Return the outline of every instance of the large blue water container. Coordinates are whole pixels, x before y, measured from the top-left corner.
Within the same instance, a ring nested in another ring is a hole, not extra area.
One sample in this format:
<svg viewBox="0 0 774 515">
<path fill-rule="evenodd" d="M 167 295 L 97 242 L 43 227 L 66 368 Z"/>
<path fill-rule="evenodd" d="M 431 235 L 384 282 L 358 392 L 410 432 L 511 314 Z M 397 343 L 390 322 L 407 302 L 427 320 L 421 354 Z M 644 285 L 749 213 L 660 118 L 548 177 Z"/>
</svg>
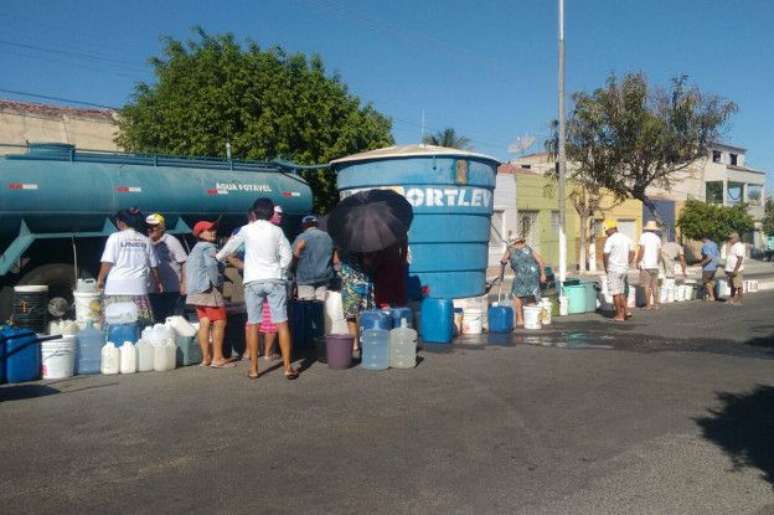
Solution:
<svg viewBox="0 0 774 515">
<path fill-rule="evenodd" d="M 337 184 L 342 198 L 359 191 L 378 188 L 393 190 L 405 196 L 414 209 L 414 218 L 409 232 L 410 278 L 418 277 L 421 285 L 426 286 L 428 297 L 449 299 L 477 296 L 484 293 L 496 170 L 499 163 L 496 159 L 485 155 L 454 149 L 425 145 L 406 145 L 386 148 L 354 155 L 333 161 L 332 165 L 337 172 Z"/>
<path fill-rule="evenodd" d="M 413 327 L 413 314 L 411 308 L 407 307 L 396 307 L 390 309 L 390 314 L 393 320 L 393 327 L 401 327 L 401 320 L 405 319 L 409 328 Z"/>
<path fill-rule="evenodd" d="M 362 352 L 361 366 L 367 369 L 374 370 L 383 370 L 389 368 L 390 356 L 390 332 L 382 329 L 369 329 L 364 331 L 363 330 L 361 342 Z"/>
<path fill-rule="evenodd" d="M 11 327 L 5 327 L 0 335 L 0 340 L 3 344 L 5 357 L 5 375 L 8 383 L 15 383 L 40 379 L 41 372 L 41 346 L 35 333 L 31 330 Z"/>
<path fill-rule="evenodd" d="M 427 298 L 422 301 L 421 312 L 422 341 L 433 343 L 449 343 L 452 341 L 454 329 L 453 316 L 454 305 L 451 299 L 437 299 Z"/>
<path fill-rule="evenodd" d="M 359 325 L 361 336 L 364 331 L 371 329 L 379 329 L 388 331 L 393 328 L 393 320 L 389 311 L 377 310 L 367 310 L 360 313 L 359 320 Z"/>
<path fill-rule="evenodd" d="M 89 321 L 84 329 L 78 333 L 76 352 L 76 374 L 96 374 L 100 373 L 101 357 L 101 349 L 104 344 L 104 336 L 100 331 L 93 327 L 92 323 Z"/>
<path fill-rule="evenodd" d="M 140 329 L 137 323 L 112 324 L 109 324 L 107 328 L 106 341 L 112 342 L 119 348 L 124 342 L 128 341 L 134 343 L 136 343 L 140 336 Z"/>
</svg>

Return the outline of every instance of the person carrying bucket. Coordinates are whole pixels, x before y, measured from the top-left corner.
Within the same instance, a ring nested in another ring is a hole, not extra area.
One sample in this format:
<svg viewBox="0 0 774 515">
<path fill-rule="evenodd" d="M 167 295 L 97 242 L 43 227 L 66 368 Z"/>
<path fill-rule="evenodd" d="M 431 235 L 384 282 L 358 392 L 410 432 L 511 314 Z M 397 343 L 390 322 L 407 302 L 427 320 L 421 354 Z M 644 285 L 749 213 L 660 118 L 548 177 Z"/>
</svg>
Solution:
<svg viewBox="0 0 774 515">
<path fill-rule="evenodd" d="M 502 265 L 510 264 L 514 274 L 511 292 L 514 313 L 516 318 L 515 326 L 524 327 L 524 318 L 523 307 L 525 303 L 540 302 L 540 284 L 546 282 L 544 262 L 540 254 L 526 244 L 526 239 L 522 236 L 518 236 L 507 248 L 501 260 Z"/>
</svg>

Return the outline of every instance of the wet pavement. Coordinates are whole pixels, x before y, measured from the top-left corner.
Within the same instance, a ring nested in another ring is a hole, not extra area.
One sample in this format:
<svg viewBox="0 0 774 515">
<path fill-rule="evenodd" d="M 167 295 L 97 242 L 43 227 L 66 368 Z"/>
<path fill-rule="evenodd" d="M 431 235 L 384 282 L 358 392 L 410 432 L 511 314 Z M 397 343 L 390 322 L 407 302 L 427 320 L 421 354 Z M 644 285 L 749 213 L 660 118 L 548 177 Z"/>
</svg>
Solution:
<svg viewBox="0 0 774 515">
<path fill-rule="evenodd" d="M 5 451 L 0 468 L 0 502 L 4 513 L 169 513 L 551 513 L 771 513 L 774 508 L 774 317 L 774 292 L 751 295 L 744 307 L 694 302 L 670 305 L 653 312 L 636 311 L 633 321 L 619 324 L 594 314 L 561 318 L 543 330 L 458 338 L 453 345 L 424 345 L 417 369 L 374 372 L 357 367 L 338 372 L 311 360 L 298 382 L 284 381 L 280 370 L 270 370 L 257 381 L 248 381 L 243 363 L 230 371 L 190 367 L 165 373 L 83 377 L 0 387 L 0 420 Z"/>
</svg>

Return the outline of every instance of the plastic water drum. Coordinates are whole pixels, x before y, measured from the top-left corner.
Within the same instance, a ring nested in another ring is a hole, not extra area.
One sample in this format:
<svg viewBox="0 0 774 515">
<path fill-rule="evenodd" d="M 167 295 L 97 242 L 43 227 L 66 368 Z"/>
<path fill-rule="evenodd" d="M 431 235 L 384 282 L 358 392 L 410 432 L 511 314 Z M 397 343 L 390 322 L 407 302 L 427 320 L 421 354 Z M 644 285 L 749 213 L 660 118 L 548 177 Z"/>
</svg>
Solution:
<svg viewBox="0 0 774 515">
<path fill-rule="evenodd" d="M 382 329 L 368 329 L 362 333 L 361 346 L 362 351 L 361 358 L 361 367 L 371 370 L 384 370 L 389 367 L 390 357 L 390 332 Z"/>
<path fill-rule="evenodd" d="M 489 324 L 489 333 L 510 333 L 513 329 L 513 310 L 511 306 L 497 304 L 495 303 L 490 306 L 488 310 Z"/>
<path fill-rule="evenodd" d="M 541 319 L 541 313 L 543 309 L 541 305 L 528 305 L 523 307 L 524 319 L 524 328 L 534 330 L 542 328 Z"/>
<path fill-rule="evenodd" d="M 0 333 L 0 341 L 4 347 L 6 380 L 9 384 L 40 379 L 40 345 L 37 335 L 30 329 L 7 326 Z"/>
<path fill-rule="evenodd" d="M 576 285 L 568 285 L 564 286 L 564 293 L 568 300 L 568 314 L 576 314 L 585 313 L 587 310 L 586 287 L 582 284 L 578 284 Z"/>
<path fill-rule="evenodd" d="M 451 343 L 453 336 L 453 301 L 449 299 L 426 298 L 422 301 L 421 310 L 422 341 L 433 343 Z"/>
<path fill-rule="evenodd" d="M 76 347 L 76 336 L 69 335 L 59 339 L 46 341 L 41 343 L 41 361 L 42 365 L 41 369 L 43 379 L 60 379 L 74 376 L 75 367 Z"/>
</svg>

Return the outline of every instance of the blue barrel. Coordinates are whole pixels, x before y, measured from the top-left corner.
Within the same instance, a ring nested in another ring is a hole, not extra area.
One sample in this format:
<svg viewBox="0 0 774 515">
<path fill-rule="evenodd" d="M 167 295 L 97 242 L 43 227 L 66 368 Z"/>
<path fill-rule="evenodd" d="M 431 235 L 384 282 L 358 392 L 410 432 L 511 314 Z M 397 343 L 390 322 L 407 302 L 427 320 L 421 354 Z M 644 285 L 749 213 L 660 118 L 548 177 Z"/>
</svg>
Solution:
<svg viewBox="0 0 774 515">
<path fill-rule="evenodd" d="M 380 329 L 388 331 L 393 328 L 393 320 L 389 312 L 386 312 L 382 310 L 367 310 L 360 313 L 359 320 L 359 327 L 361 335 L 362 335 L 364 331 L 371 329 Z"/>
<path fill-rule="evenodd" d="M 12 327 L 5 327 L 0 335 L 4 347 L 5 363 L 5 375 L 8 383 L 14 383 L 37 380 L 41 375 L 41 346 L 36 335 L 32 330 Z"/>
<path fill-rule="evenodd" d="M 496 159 L 481 154 L 440 147 L 421 145 L 405 145 L 371 151 L 336 160 L 331 163 L 338 174 L 337 183 L 342 199 L 356 192 L 371 189 L 390 189 L 404 195 L 414 210 L 414 219 L 409 233 L 410 265 L 409 284 L 417 276 L 421 285 L 427 287 L 427 297 L 450 299 L 476 296 L 484 294 L 496 169 L 499 163 Z"/>
<path fill-rule="evenodd" d="M 427 298 L 422 301 L 421 314 L 422 340 L 426 342 L 435 343 L 450 343 L 453 337 L 454 327 L 453 318 L 454 308 L 452 300 L 448 299 L 439 299 Z"/>
<path fill-rule="evenodd" d="M 393 320 L 393 327 L 401 327 L 401 320 L 406 320 L 409 328 L 413 327 L 413 314 L 411 309 L 407 307 L 398 307 L 390 309 L 390 314 Z"/>
<path fill-rule="evenodd" d="M 122 346 L 124 342 L 128 341 L 133 343 L 137 342 L 140 336 L 140 329 L 137 323 L 126 323 L 124 324 L 110 324 L 107 326 L 106 341 L 115 343 L 114 344 L 118 347 Z"/>
</svg>

